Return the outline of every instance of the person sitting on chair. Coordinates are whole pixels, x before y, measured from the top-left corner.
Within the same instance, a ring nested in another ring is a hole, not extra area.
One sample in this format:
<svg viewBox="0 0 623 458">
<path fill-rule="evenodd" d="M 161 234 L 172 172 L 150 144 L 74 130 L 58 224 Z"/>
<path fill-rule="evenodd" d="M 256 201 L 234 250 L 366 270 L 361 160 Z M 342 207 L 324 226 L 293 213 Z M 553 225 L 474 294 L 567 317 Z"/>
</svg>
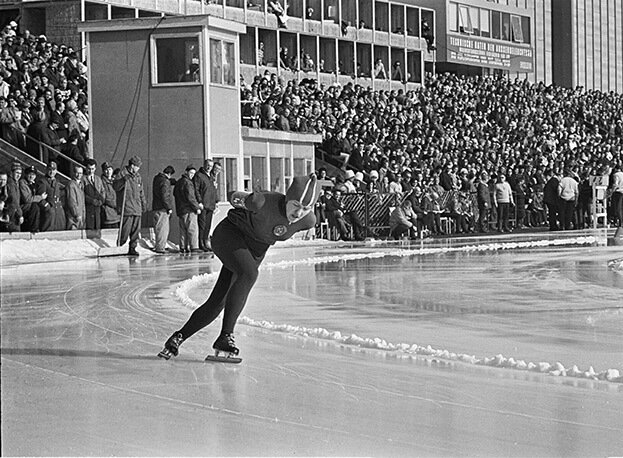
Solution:
<svg viewBox="0 0 623 458">
<path fill-rule="evenodd" d="M 365 239 L 365 227 L 358 216 L 354 211 L 347 210 L 341 201 L 342 190 L 336 188 L 333 192 L 333 196 L 327 199 L 325 209 L 329 222 L 330 226 L 337 228 L 340 234 L 340 239 L 344 241 L 350 241 L 349 231 L 348 227 L 352 225 L 354 238 L 358 241 L 361 241 Z"/>
<path fill-rule="evenodd" d="M 390 237 L 397 240 L 406 235 L 411 239 L 415 239 L 417 236 L 417 216 L 413 210 L 411 200 L 405 199 L 402 203 L 391 212 L 389 221 L 390 227 Z"/>
</svg>

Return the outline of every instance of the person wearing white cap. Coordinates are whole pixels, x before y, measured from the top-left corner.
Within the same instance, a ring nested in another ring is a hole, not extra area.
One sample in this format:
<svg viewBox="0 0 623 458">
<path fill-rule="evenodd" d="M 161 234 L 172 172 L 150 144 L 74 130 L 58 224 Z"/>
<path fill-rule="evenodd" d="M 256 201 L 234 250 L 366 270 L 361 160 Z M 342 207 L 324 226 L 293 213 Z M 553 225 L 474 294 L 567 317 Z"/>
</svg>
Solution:
<svg viewBox="0 0 623 458">
<path fill-rule="evenodd" d="M 357 192 L 357 188 L 355 184 L 354 185 L 355 175 L 354 171 L 350 170 L 346 170 L 345 174 L 345 178 L 344 185 L 346 189 L 346 193 L 355 193 Z"/>
<path fill-rule="evenodd" d="M 356 190 L 357 193 L 364 193 L 366 190 L 366 184 L 364 180 L 364 176 L 362 172 L 356 172 L 355 174 L 354 183 Z"/>
<path fill-rule="evenodd" d="M 379 193 L 380 191 L 379 175 L 378 171 L 374 170 L 370 171 L 369 176 L 370 181 L 368 182 L 366 190 L 371 193 Z"/>
</svg>

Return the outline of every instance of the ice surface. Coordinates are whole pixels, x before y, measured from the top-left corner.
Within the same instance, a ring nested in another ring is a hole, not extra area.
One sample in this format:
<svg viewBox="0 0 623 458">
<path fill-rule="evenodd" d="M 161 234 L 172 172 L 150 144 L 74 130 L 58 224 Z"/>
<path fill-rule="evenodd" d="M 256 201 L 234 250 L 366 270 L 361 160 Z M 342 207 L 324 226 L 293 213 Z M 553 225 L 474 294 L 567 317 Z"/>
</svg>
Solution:
<svg viewBox="0 0 623 458">
<path fill-rule="evenodd" d="M 186 455 L 561 456 L 621 455 L 623 448 L 623 338 L 623 277 L 608 262 L 621 257 L 620 248 L 606 246 L 593 236 L 579 233 L 568 237 L 456 241 L 409 246 L 392 244 L 290 246 L 271 250 L 236 331 L 243 362 L 239 366 L 203 363 L 220 326 L 216 322 L 183 344 L 180 356 L 167 362 L 155 357 L 165 339 L 185 321 L 193 307 L 207 296 L 220 264 L 208 256 L 142 256 L 138 259 L 106 258 L 2 267 L 2 455 L 117 455 L 182 456 Z M 37 251 L 50 253 L 40 241 Z M 3 260 L 9 258 L 3 241 Z"/>
</svg>

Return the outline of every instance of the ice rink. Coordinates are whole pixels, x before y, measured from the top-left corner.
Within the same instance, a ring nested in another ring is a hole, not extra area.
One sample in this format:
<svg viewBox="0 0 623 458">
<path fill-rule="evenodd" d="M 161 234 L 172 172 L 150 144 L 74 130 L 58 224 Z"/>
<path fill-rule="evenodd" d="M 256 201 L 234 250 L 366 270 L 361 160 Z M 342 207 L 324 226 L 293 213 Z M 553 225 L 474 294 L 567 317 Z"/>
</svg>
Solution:
<svg viewBox="0 0 623 458">
<path fill-rule="evenodd" d="M 167 337 L 179 328 L 209 291 L 221 263 L 205 254 L 96 258 L 53 263 L 2 266 L 2 330 L 2 455 L 131 456 L 251 455 L 256 456 L 623 456 L 623 272 L 608 266 L 608 260 L 623 257 L 623 247 L 609 245 L 604 232 L 563 234 L 426 241 L 420 244 L 389 243 L 293 245 L 271 249 L 235 333 L 243 361 L 240 365 L 203 362 L 221 326 L 217 321 L 183 344 L 179 357 L 166 362 L 155 357 Z"/>
</svg>

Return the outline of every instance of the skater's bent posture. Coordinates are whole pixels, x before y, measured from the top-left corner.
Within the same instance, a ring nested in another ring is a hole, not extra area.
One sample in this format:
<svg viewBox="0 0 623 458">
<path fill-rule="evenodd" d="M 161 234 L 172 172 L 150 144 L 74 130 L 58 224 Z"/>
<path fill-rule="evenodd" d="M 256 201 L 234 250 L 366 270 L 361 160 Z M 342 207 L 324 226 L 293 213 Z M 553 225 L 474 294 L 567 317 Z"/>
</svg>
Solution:
<svg viewBox="0 0 623 458">
<path fill-rule="evenodd" d="M 295 177 L 285 195 L 275 192 L 255 192 L 251 194 L 239 191 L 232 194 L 229 202 L 235 207 L 230 210 L 227 216 L 214 230 L 212 238 L 212 249 L 223 264 L 218 278 L 209 297 L 200 307 L 195 310 L 184 326 L 169 338 L 159 356 L 166 359 L 177 355 L 182 342 L 214 321 L 224 308 L 224 313 L 221 333 L 213 345 L 217 356 L 222 352 L 229 356 L 235 356 L 239 352 L 234 343 L 233 333 L 236 322 L 245 305 L 248 296 L 257 279 L 259 267 L 269 247 L 277 241 L 285 241 L 297 232 L 315 227 L 314 205 L 320 190 L 315 175 Z"/>
</svg>

